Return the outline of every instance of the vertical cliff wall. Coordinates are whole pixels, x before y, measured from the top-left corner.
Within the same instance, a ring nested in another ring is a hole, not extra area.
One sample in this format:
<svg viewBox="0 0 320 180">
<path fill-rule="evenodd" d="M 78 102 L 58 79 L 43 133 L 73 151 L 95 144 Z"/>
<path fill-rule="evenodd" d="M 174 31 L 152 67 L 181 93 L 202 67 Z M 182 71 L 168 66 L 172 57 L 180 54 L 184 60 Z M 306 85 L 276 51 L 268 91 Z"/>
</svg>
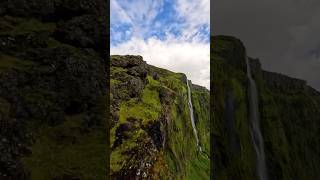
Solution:
<svg viewBox="0 0 320 180">
<path fill-rule="evenodd" d="M 259 60 L 250 58 L 250 63 L 252 74 L 258 89 L 260 118 L 261 120 L 260 126 L 264 140 L 267 168 L 268 174 L 270 179 L 319 179 L 319 152 L 320 154 L 319 135 L 320 120 L 319 111 L 319 92 L 308 86 L 305 81 L 289 77 L 276 73 L 267 72 L 262 70 Z M 248 99 L 247 94 L 248 80 L 245 76 L 246 68 L 244 67 L 245 59 L 245 48 L 240 40 L 232 37 L 222 36 L 212 37 L 211 62 L 211 69 L 213 80 L 211 84 L 213 97 L 211 99 L 212 116 L 214 120 L 213 125 L 213 140 L 212 138 L 214 157 L 213 159 L 215 176 L 219 179 L 257 179 L 256 170 L 256 158 L 250 138 L 249 130 L 248 109 Z"/>
<path fill-rule="evenodd" d="M 212 130 L 213 136 L 211 140 L 213 144 L 212 149 L 214 155 L 212 160 L 214 165 L 213 174 L 216 179 L 248 179 L 246 180 L 255 179 L 255 153 L 251 139 L 250 130 L 250 126 L 248 110 L 247 95 L 246 57 L 245 50 L 243 45 L 240 40 L 230 37 L 222 36 L 212 37 L 211 60 L 211 91 L 212 96 L 211 101 L 211 116 L 213 116 L 213 125 Z"/>
</svg>

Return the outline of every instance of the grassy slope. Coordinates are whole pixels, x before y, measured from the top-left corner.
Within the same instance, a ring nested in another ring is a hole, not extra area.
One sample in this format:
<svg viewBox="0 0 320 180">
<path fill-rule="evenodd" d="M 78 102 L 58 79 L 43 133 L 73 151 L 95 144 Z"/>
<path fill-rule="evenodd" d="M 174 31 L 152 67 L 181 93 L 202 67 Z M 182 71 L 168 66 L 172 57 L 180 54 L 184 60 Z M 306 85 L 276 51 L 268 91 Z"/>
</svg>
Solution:
<svg viewBox="0 0 320 180">
<path fill-rule="evenodd" d="M 115 140 L 115 134 L 117 127 L 126 122 L 127 117 L 133 117 L 137 119 L 141 119 L 141 123 L 137 123 L 136 127 L 137 131 L 130 135 L 130 138 L 123 142 L 122 145 L 113 150 L 111 154 L 111 171 L 116 172 L 122 168 L 129 157 L 123 154 L 138 145 L 135 143 L 138 138 L 144 137 L 148 140 L 148 136 L 143 126 L 155 121 L 160 121 L 159 117 L 162 117 L 164 113 L 168 113 L 169 120 L 167 125 L 162 127 L 164 128 L 162 132 L 167 134 L 166 147 L 160 149 L 157 155 L 157 160 L 154 165 L 154 178 L 167 179 L 208 179 L 209 171 L 208 172 L 209 161 L 201 155 L 197 155 L 196 149 L 196 145 L 190 120 L 187 99 L 187 90 L 186 83 L 183 82 L 184 75 L 179 73 L 174 73 L 167 70 L 149 66 L 151 72 L 156 72 L 160 78 L 156 80 L 149 75 L 147 76 L 148 82 L 143 91 L 140 98 L 133 98 L 121 102 L 120 108 L 118 112 L 120 118 L 119 122 L 111 130 L 111 146 Z M 165 91 L 173 95 L 172 103 L 168 107 L 162 103 L 159 97 L 160 91 Z M 117 67 L 111 67 L 111 82 L 115 84 L 122 82 L 116 79 L 118 73 L 126 73 L 126 69 Z"/>
<path fill-rule="evenodd" d="M 320 153 L 320 148 L 319 129 L 320 123 L 319 119 L 320 115 L 320 95 L 311 95 L 308 91 L 300 89 L 276 89 L 269 86 L 263 81 L 262 76 L 256 75 L 256 81 L 258 82 L 261 114 L 262 128 L 266 150 L 266 154 L 270 176 L 275 179 L 319 179 L 320 175 L 319 171 Z"/>
<path fill-rule="evenodd" d="M 205 154 L 209 155 L 210 153 L 210 118 L 209 113 L 210 109 L 209 104 L 210 94 L 208 90 L 204 88 L 201 87 L 201 88 L 194 86 L 191 88 L 192 94 L 192 102 L 194 110 L 194 114 L 196 123 L 196 126 L 198 133 L 199 140 L 202 148 L 205 153 Z M 210 161 L 206 155 L 200 154 L 200 160 L 196 161 L 192 163 L 189 169 L 190 173 L 189 179 L 209 179 L 208 174 L 210 171 Z"/>
</svg>

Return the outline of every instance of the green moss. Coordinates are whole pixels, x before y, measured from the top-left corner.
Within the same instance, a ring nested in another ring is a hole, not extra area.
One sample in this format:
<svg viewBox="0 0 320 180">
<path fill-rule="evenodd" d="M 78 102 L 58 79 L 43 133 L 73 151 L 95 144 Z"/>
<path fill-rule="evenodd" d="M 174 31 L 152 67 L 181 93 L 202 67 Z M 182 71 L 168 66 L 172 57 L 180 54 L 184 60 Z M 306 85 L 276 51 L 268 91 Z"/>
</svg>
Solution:
<svg viewBox="0 0 320 180">
<path fill-rule="evenodd" d="M 319 162 L 319 160 L 314 161 L 314 160 L 320 156 L 316 155 L 317 150 L 305 144 L 304 142 L 308 142 L 312 144 L 313 147 L 319 147 L 319 140 L 314 137 L 318 137 L 316 128 L 318 125 L 314 122 L 318 122 L 318 116 L 315 114 L 320 114 L 318 106 L 320 101 L 313 97 L 306 91 L 296 91 L 296 93 L 292 93 L 293 90 L 289 89 L 285 91 L 280 91 L 277 89 L 273 89 L 267 86 L 263 79 L 258 77 L 256 80 L 259 90 L 259 96 L 261 113 L 262 129 L 265 142 L 266 152 L 266 157 L 271 167 L 270 171 L 271 176 L 280 179 L 291 179 L 295 178 L 300 179 L 316 179 L 320 176 L 315 172 L 319 172 L 313 168 L 319 166 L 314 162 Z M 303 118 L 303 124 L 301 121 Z M 308 160 L 310 158 L 312 161 Z"/>
<path fill-rule="evenodd" d="M 137 119 L 141 119 L 145 125 L 147 123 L 150 121 L 154 121 L 158 119 L 161 111 L 162 107 L 160 102 L 159 93 L 154 87 L 156 83 L 151 81 L 151 84 L 148 84 L 146 88 L 143 91 L 141 101 L 139 98 L 133 99 L 130 100 L 121 104 L 119 112 L 120 118 L 120 122 L 125 122 L 128 117 L 133 117 Z"/>
<path fill-rule="evenodd" d="M 39 133 L 37 135 L 36 142 L 31 146 L 32 155 L 23 158 L 24 165 L 31 173 L 31 178 L 36 180 L 39 179 L 59 179 L 68 178 L 91 179 L 105 179 L 107 174 L 106 169 L 106 157 L 105 134 L 100 130 L 93 130 L 89 132 L 83 133 L 81 129 L 84 116 L 80 114 L 73 116 L 69 116 L 63 124 L 54 127 L 48 126 L 42 126 Z"/>
<path fill-rule="evenodd" d="M 11 69 L 26 70 L 31 67 L 36 65 L 37 64 L 33 62 L 28 60 L 20 59 L 17 58 L 9 55 L 4 54 L 0 54 L 0 71 L 2 70 Z"/>
<path fill-rule="evenodd" d="M 244 57 L 244 49 L 240 41 L 234 38 L 221 36 L 213 39 L 213 47 L 211 50 L 211 75 L 212 79 L 211 83 L 213 88 L 213 96 L 211 99 L 211 116 L 213 117 L 212 128 L 213 138 L 211 142 L 219 146 L 211 146 L 216 158 L 214 164 L 216 169 L 215 179 L 255 179 L 255 155 L 251 140 L 247 110 L 246 74 L 243 69 Z M 232 126 L 227 132 L 225 126 L 226 122 L 225 117 L 226 113 L 232 113 L 232 122 L 228 122 Z M 227 96 L 233 100 L 233 112 L 225 109 L 225 103 Z M 233 139 L 235 144 L 239 144 L 239 149 L 235 149 L 230 141 L 231 137 Z"/>
<path fill-rule="evenodd" d="M 55 23 L 44 23 L 39 21 L 35 19 L 26 19 L 13 17 L 7 16 L 3 16 L 5 17 L 0 18 L 0 23 L 3 27 L 0 31 L 0 35 L 4 35 L 5 34 L 13 36 L 22 35 L 32 33 L 46 32 L 51 33 L 55 31 L 56 25 Z"/>
<path fill-rule="evenodd" d="M 165 147 L 161 148 L 158 154 L 155 166 L 156 170 L 152 170 L 157 172 L 154 178 L 167 179 L 186 179 L 189 177 L 193 177 L 197 179 L 209 179 L 209 159 L 201 155 L 197 154 L 197 147 L 191 123 L 188 105 L 187 87 L 185 81 L 185 75 L 148 65 L 148 70 L 147 83 L 143 91 L 139 97 L 120 101 L 119 113 L 119 121 L 111 130 L 111 143 L 114 143 L 116 139 L 115 136 L 116 129 L 125 123 L 130 124 L 130 128 L 134 124 L 134 130 L 126 133 L 129 133 L 128 139 L 123 140 L 121 145 L 117 146 L 113 151 L 111 155 L 111 164 L 113 173 L 118 171 L 124 166 L 123 162 L 127 163 L 129 158 L 126 154 L 138 145 L 136 143 L 137 138 L 144 138 L 148 139 L 151 137 L 143 129 L 152 122 L 161 121 L 161 130 L 165 135 L 166 143 Z M 111 67 L 111 73 L 112 79 L 122 80 L 125 81 L 127 73 L 125 68 Z M 170 104 L 159 97 L 160 93 L 171 97 Z M 208 137 L 204 137 L 203 145 L 208 149 L 209 145 L 205 144 L 210 141 Z M 198 97 L 201 101 L 208 97 L 209 92 L 206 92 L 205 97 L 200 97 L 204 94 L 199 93 Z M 206 103 L 208 112 L 208 98 L 205 103 L 198 103 L 198 106 L 201 106 Z M 124 58 L 120 56 L 111 56 L 114 60 Z M 155 72 L 160 79 L 155 80 L 152 76 Z M 135 121 L 126 121 L 130 117 L 134 118 Z M 207 131 L 200 135 L 208 136 Z M 209 121 L 207 117 L 204 121 Z M 200 128 L 204 127 L 205 122 Z"/>
</svg>

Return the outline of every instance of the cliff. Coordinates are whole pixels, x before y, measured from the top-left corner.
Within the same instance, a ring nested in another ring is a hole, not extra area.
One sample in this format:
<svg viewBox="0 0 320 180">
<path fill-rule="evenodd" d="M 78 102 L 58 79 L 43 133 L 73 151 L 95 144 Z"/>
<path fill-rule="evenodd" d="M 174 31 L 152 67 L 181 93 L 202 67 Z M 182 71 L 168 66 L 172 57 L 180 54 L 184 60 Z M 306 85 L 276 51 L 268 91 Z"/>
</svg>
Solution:
<svg viewBox="0 0 320 180">
<path fill-rule="evenodd" d="M 89 1 L 83 0 L 78 1 L 68 0 L 31 0 L 25 1 L 13 0 L 0 2 L 0 155 L 0 179 L 106 179 L 107 170 L 106 151 L 106 98 L 105 47 L 104 43 L 107 37 L 104 25 L 107 11 L 107 3 L 96 0 Z"/>
<path fill-rule="evenodd" d="M 260 124 L 264 142 L 268 174 L 270 179 L 320 179 L 319 167 L 320 143 L 319 138 L 320 116 L 320 93 L 307 85 L 306 81 L 293 78 L 283 75 L 262 70 L 259 60 L 250 58 L 251 71 L 258 88 L 260 119 Z M 211 102 L 213 121 L 213 132 L 214 172 L 214 176 L 220 179 L 256 179 L 256 165 L 255 154 L 251 140 L 250 131 L 250 123 L 248 119 L 248 102 L 247 93 L 248 81 L 246 76 L 245 59 L 246 56 L 243 44 L 236 38 L 224 36 L 216 36 L 212 38 L 213 46 L 211 50 L 211 64 L 213 95 Z"/>
<path fill-rule="evenodd" d="M 111 129 L 110 137 L 111 155 L 111 176 L 113 179 L 126 178 L 181 179 L 209 179 L 209 160 L 204 153 L 198 151 L 196 142 L 191 123 L 188 105 L 187 76 L 181 73 L 176 73 L 149 65 L 145 62 L 141 56 L 123 56 L 113 55 L 111 59 Z M 195 121 L 201 145 L 204 151 L 209 154 L 209 91 L 203 87 L 192 85 L 192 101 L 194 109 Z"/>
</svg>

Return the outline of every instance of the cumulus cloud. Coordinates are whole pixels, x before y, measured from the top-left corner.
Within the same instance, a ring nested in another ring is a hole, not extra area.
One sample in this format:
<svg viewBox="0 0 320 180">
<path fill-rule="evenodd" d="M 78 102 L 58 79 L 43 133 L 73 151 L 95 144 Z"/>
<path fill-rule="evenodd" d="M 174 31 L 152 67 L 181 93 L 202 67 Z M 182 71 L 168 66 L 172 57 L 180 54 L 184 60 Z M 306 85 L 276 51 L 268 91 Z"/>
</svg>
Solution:
<svg viewBox="0 0 320 180">
<path fill-rule="evenodd" d="M 137 55 L 142 55 L 146 61 L 150 64 L 176 72 L 180 72 L 185 73 L 192 82 L 209 88 L 210 77 L 210 37 L 209 22 L 210 0 L 138 0 L 134 1 L 128 0 L 111 0 L 111 12 L 115 12 L 114 18 L 111 14 L 111 36 L 111 54 L 117 54 L 124 55 L 128 54 Z M 129 24 L 128 28 L 121 28 L 121 24 Z M 125 17 L 123 20 L 118 17 Z"/>
<path fill-rule="evenodd" d="M 203 43 L 195 42 L 181 42 L 173 40 L 161 41 L 155 38 L 151 38 L 146 41 L 139 39 L 134 38 L 129 41 L 111 49 L 111 54 L 117 54 L 124 55 L 128 54 L 137 55 L 143 55 L 144 59 L 150 64 L 160 67 L 168 69 L 175 72 L 182 72 L 186 74 L 188 78 L 194 83 L 207 87 L 209 90 L 210 74 L 210 48 L 207 44 Z"/>
</svg>

